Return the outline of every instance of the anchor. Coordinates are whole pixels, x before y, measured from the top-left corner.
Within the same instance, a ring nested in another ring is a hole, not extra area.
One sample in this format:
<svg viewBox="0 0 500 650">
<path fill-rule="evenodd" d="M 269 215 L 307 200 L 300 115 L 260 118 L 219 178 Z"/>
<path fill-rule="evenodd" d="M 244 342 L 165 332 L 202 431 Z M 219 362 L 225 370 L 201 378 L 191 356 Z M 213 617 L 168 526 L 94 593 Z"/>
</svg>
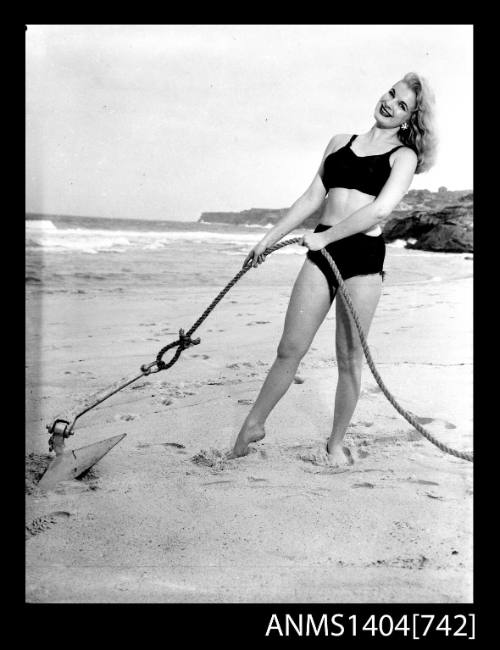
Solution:
<svg viewBox="0 0 500 650">
<path fill-rule="evenodd" d="M 64 436 L 60 434 L 53 435 L 53 443 L 56 456 L 50 462 L 47 468 L 38 483 L 39 487 L 45 490 L 49 490 L 55 487 L 61 481 L 77 478 L 83 474 L 95 464 L 128 434 L 124 433 L 80 448 L 75 450 L 64 450 Z"/>
<path fill-rule="evenodd" d="M 179 333 L 179 339 L 162 348 L 154 362 L 141 366 L 141 372 L 119 380 L 107 388 L 89 397 L 65 418 L 58 418 L 51 424 L 46 427 L 50 434 L 49 443 L 49 451 L 55 453 L 38 483 L 39 487 L 45 490 L 52 490 L 60 481 L 75 479 L 82 475 L 94 465 L 128 434 L 124 433 L 74 450 L 65 450 L 65 439 L 73 435 L 76 421 L 83 415 L 119 391 L 141 378 L 171 367 L 177 360 L 183 350 L 189 347 L 200 343 L 200 339 L 193 339 L 181 329 Z M 169 363 L 165 363 L 162 359 L 163 354 L 169 349 L 178 345 L 176 353 Z"/>
</svg>

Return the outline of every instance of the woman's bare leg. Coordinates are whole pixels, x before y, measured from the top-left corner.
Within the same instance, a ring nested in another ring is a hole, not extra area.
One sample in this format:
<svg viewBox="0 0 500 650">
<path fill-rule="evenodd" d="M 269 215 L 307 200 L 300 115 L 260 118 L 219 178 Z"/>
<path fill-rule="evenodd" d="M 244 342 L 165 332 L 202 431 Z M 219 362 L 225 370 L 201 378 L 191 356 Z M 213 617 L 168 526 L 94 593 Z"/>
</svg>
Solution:
<svg viewBox="0 0 500 650">
<path fill-rule="evenodd" d="M 228 457 L 234 458 L 248 453 L 248 445 L 263 438 L 265 434 L 264 425 L 269 414 L 290 386 L 302 358 L 309 348 L 319 327 L 327 314 L 331 305 L 330 290 L 323 272 L 312 262 L 307 257 L 294 285 L 286 315 L 282 337 L 277 350 L 277 356 L 268 374 L 256 400 L 239 433 L 233 449 Z"/>
<path fill-rule="evenodd" d="M 342 442 L 359 398 L 361 382 L 361 374 L 364 355 L 356 326 L 349 310 L 341 296 L 337 296 L 336 310 L 336 350 L 338 370 L 338 382 L 336 391 L 333 427 L 327 446 L 331 462 L 341 465 L 353 462 L 344 451 Z M 380 298 L 382 286 L 382 277 L 378 274 L 363 276 L 357 276 L 350 278 L 345 282 L 366 337 Z"/>
</svg>

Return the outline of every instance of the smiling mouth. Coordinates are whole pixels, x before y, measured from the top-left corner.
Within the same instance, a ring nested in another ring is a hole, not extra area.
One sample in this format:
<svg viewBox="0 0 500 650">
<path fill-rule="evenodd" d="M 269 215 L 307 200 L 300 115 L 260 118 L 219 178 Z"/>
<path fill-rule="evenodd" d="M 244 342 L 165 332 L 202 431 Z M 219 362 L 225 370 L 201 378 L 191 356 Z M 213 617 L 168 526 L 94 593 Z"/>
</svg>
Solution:
<svg viewBox="0 0 500 650">
<path fill-rule="evenodd" d="M 390 117 L 392 116 L 383 105 L 382 105 L 380 109 L 380 113 L 384 116 L 386 117 Z"/>
</svg>

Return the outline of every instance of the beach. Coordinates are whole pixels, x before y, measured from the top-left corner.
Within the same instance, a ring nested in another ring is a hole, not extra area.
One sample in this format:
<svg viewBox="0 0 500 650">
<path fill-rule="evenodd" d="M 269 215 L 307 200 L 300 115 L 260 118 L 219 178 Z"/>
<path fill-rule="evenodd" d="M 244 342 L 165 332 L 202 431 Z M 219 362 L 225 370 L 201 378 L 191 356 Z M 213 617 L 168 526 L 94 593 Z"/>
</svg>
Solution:
<svg viewBox="0 0 500 650">
<path fill-rule="evenodd" d="M 170 369 L 144 377 L 82 416 L 66 446 L 74 449 L 123 433 L 127 436 L 79 480 L 66 481 L 47 493 L 35 485 L 49 453 L 46 427 L 80 401 L 155 360 L 158 350 L 177 338 L 181 328 L 187 331 L 240 268 L 247 251 L 266 232 L 264 228 L 194 224 L 122 223 L 46 219 L 27 223 L 26 286 L 26 600 L 35 603 L 260 603 L 470 603 L 473 599 L 473 464 L 441 452 L 401 417 L 383 395 L 365 362 L 361 396 L 345 439 L 357 462 L 343 472 L 307 459 L 325 443 L 331 429 L 337 373 L 334 344 L 335 308 L 331 310 L 299 368 L 295 382 L 268 419 L 265 436 L 244 459 L 225 459 L 274 359 L 293 282 L 304 260 L 304 248 L 293 245 L 270 255 L 265 263 L 245 274 L 195 332 L 201 343 L 186 350 Z M 368 340 L 375 364 L 390 392 L 438 439 L 461 452 L 473 450 L 472 391 L 472 255 L 407 250 L 398 242 L 387 247 L 383 292 Z"/>
</svg>

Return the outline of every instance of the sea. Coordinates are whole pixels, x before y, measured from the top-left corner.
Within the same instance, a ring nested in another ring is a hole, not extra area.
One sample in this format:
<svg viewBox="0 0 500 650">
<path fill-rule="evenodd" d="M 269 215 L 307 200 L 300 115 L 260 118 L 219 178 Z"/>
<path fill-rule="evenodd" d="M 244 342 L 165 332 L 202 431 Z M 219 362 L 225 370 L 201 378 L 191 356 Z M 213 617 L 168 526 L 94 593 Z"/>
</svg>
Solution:
<svg viewBox="0 0 500 650">
<path fill-rule="evenodd" d="M 185 287 L 222 287 L 239 271 L 247 254 L 272 226 L 237 225 L 197 221 L 155 220 L 68 216 L 64 215 L 28 215 L 26 217 L 26 236 L 25 279 L 27 291 L 51 293 L 123 292 L 140 294 L 141 291 Z M 386 261 L 387 285 L 434 281 L 466 272 L 472 274 L 472 265 L 454 264 L 449 262 L 472 258 L 463 254 L 435 253 L 405 249 L 406 241 L 399 240 L 388 245 Z M 294 243 L 285 247 L 269 256 L 274 262 L 264 264 L 254 271 L 253 283 L 277 286 L 289 286 L 300 267 L 307 249 Z M 307 231 L 298 229 L 289 234 L 285 239 L 299 236 Z"/>
</svg>

